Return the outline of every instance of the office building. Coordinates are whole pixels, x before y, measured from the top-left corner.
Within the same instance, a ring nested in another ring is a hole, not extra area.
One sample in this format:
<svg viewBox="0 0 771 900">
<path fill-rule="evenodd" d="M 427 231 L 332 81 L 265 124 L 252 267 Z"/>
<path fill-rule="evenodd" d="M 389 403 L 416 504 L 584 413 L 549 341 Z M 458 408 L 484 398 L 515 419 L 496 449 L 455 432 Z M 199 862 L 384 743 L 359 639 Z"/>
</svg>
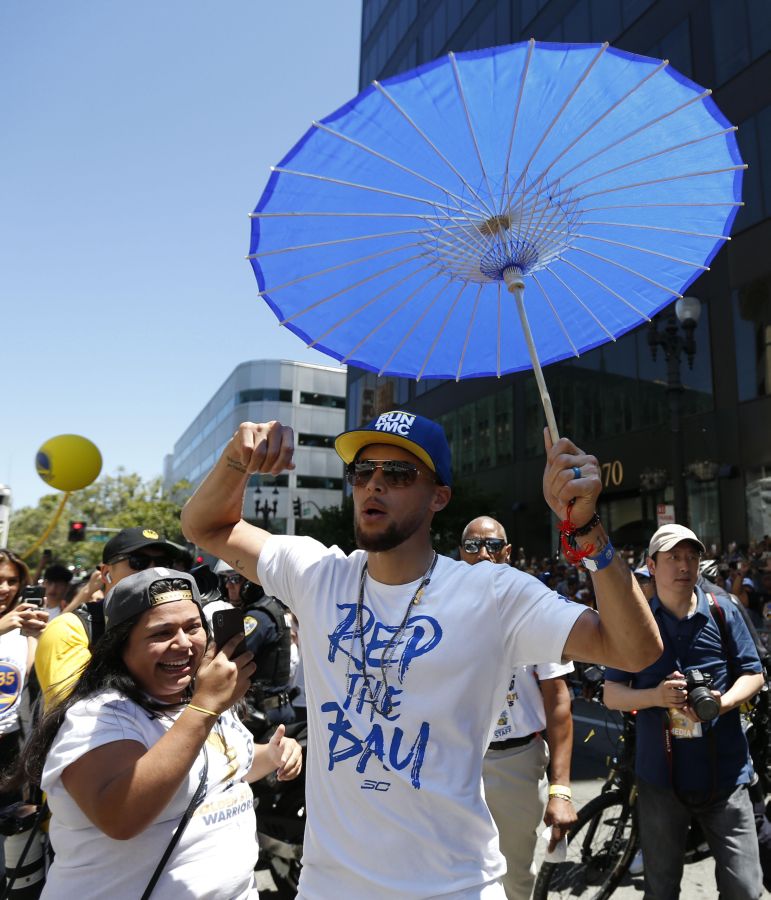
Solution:
<svg viewBox="0 0 771 900">
<path fill-rule="evenodd" d="M 684 75 L 712 89 L 715 102 L 729 120 L 739 126 L 738 138 L 743 158 L 749 165 L 744 181 L 744 205 L 734 223 L 732 239 L 687 292 L 702 302 L 691 369 L 684 354 L 680 365 L 683 388 L 679 425 L 682 438 L 682 472 L 688 521 L 710 548 L 759 538 L 771 528 L 771 162 L 771 3 L 746 0 L 423 0 L 363 0 L 360 86 L 404 72 L 451 50 L 459 52 L 527 40 L 566 42 L 609 42 L 620 49 L 668 60 Z M 673 435 L 667 384 L 671 377 L 661 351 L 653 359 L 647 324 L 581 357 L 549 366 L 545 372 L 561 431 L 600 459 L 604 484 L 600 511 L 617 544 L 642 547 L 662 516 L 671 515 L 676 474 L 672 460 Z M 530 373 L 461 382 L 407 382 L 348 367 L 347 427 L 352 427 L 388 407 L 401 407 L 440 419 L 448 431 L 457 479 L 495 497 L 496 511 L 515 545 L 535 554 L 556 548 L 556 536 L 539 489 L 543 467 L 543 416 L 535 383 Z M 659 331 L 667 324 L 667 310 L 656 318 Z"/>
<path fill-rule="evenodd" d="M 346 369 L 338 366 L 333 367 L 283 360 L 255 360 L 242 363 L 235 368 L 175 444 L 173 452 L 166 457 L 164 468 L 164 486 L 166 490 L 182 480 L 196 487 L 212 467 L 241 421 L 264 422 L 276 420 L 293 428 L 295 433 L 295 470 L 277 476 L 254 475 L 250 478 L 244 501 L 244 517 L 276 533 L 294 533 L 295 501 L 299 500 L 303 517 L 314 517 L 321 508 L 341 504 L 343 466 L 333 447 L 334 437 L 344 430 Z"/>
</svg>

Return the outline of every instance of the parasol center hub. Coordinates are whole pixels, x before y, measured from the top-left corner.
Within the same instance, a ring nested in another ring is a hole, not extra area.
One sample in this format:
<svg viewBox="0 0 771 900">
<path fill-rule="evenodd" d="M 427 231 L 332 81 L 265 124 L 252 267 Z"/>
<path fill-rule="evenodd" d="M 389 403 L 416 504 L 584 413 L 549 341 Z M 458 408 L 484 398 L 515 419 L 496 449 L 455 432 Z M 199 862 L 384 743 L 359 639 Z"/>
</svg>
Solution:
<svg viewBox="0 0 771 900">
<path fill-rule="evenodd" d="M 486 237 L 491 237 L 497 235 L 502 235 L 512 227 L 512 221 L 510 216 L 506 214 L 500 214 L 488 218 L 477 225 L 479 232 Z"/>
<path fill-rule="evenodd" d="M 504 271 L 510 269 L 522 276 L 546 268 L 571 246 L 580 224 L 580 211 L 570 189 L 563 188 L 544 174 L 533 177 L 526 174 L 514 178 L 504 173 L 486 178 L 478 185 L 465 185 L 459 193 L 449 192 L 421 228 L 421 242 L 429 259 L 442 271 L 459 281 L 485 284 L 504 281 Z"/>
<path fill-rule="evenodd" d="M 525 285 L 523 276 L 521 270 L 514 266 L 508 266 L 503 271 L 503 279 L 509 291 L 513 293 L 517 290 L 524 290 Z"/>
</svg>

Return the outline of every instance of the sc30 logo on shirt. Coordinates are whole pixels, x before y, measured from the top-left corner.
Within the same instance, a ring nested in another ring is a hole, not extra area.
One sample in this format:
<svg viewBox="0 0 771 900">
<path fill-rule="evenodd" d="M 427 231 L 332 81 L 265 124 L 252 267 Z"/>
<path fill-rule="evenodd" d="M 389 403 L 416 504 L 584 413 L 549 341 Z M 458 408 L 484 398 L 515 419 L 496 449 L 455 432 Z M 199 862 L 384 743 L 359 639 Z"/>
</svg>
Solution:
<svg viewBox="0 0 771 900">
<path fill-rule="evenodd" d="M 392 784 L 389 782 L 366 779 L 361 785 L 361 790 L 372 790 L 382 792 L 387 792 Z"/>
<path fill-rule="evenodd" d="M 0 662 L 0 713 L 1 713 L 12 707 L 18 698 L 20 692 L 21 678 L 21 673 L 16 667 L 6 662 Z"/>
</svg>

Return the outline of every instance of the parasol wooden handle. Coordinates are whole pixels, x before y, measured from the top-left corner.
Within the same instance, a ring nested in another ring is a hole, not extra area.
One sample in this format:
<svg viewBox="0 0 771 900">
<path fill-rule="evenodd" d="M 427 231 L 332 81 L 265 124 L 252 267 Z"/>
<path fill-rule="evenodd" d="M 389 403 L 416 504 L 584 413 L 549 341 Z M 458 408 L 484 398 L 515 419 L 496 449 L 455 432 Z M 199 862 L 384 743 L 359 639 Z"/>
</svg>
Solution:
<svg viewBox="0 0 771 900">
<path fill-rule="evenodd" d="M 504 270 L 503 275 L 508 291 L 513 294 L 515 298 L 523 332 L 532 364 L 547 422 L 552 442 L 555 443 L 560 439 L 550 397 L 543 375 L 524 306 L 524 280 L 520 272 L 511 267 Z"/>
</svg>

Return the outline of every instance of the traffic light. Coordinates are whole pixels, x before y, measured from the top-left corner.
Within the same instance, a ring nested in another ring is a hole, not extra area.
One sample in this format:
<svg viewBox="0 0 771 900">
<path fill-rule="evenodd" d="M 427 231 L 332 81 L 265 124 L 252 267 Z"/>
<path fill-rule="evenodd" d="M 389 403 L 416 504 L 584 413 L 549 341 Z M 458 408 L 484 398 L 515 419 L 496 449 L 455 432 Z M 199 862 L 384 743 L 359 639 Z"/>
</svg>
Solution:
<svg viewBox="0 0 771 900">
<path fill-rule="evenodd" d="M 70 521 L 69 525 L 68 542 L 81 542 L 85 540 L 87 523 L 82 520 L 76 520 L 74 521 Z"/>
<path fill-rule="evenodd" d="M 293 502 L 293 506 L 294 514 L 295 518 L 302 518 L 302 504 L 300 498 L 295 498 Z"/>
</svg>

